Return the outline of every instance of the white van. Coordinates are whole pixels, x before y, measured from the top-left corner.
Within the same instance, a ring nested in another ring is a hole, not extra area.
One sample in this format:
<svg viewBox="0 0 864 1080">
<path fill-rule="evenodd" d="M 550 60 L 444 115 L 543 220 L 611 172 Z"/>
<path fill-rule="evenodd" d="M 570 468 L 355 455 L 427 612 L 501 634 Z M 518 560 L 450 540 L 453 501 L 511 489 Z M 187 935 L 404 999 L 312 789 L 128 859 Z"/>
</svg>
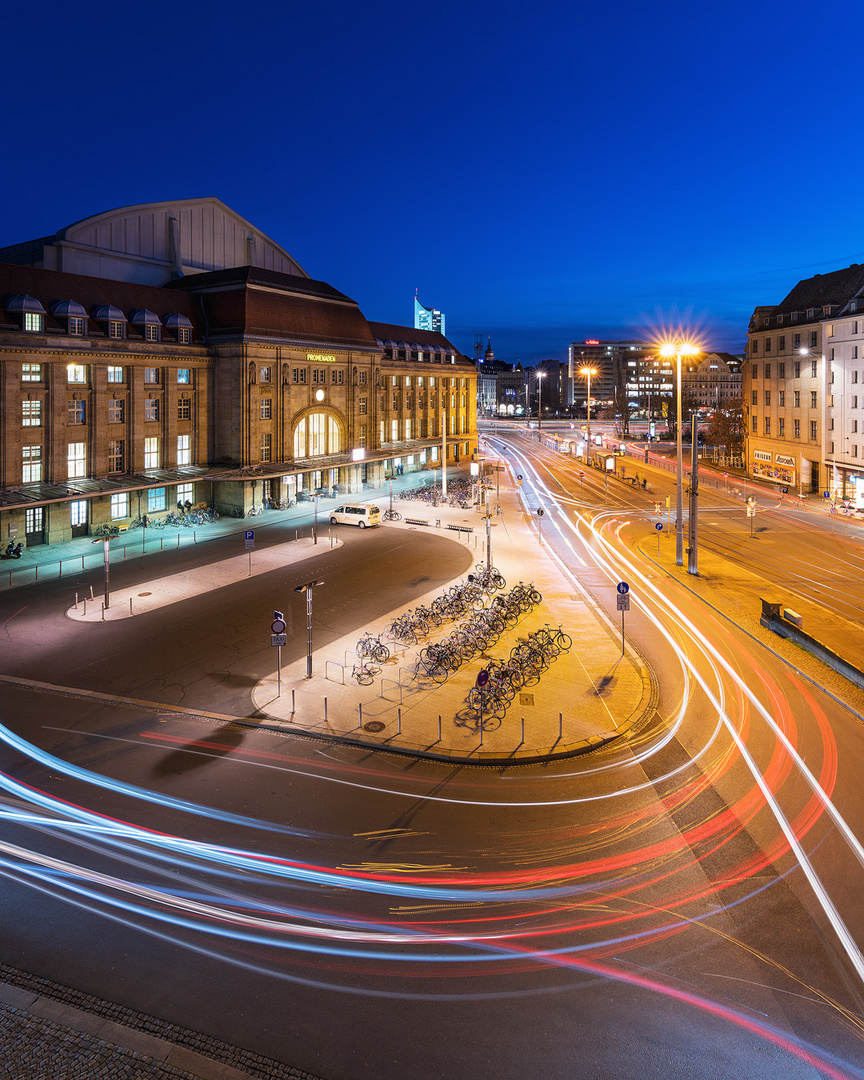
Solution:
<svg viewBox="0 0 864 1080">
<path fill-rule="evenodd" d="M 378 525 L 381 519 L 380 508 L 374 504 L 359 504 L 351 505 L 345 504 L 331 511 L 329 519 L 330 524 L 346 524 L 355 525 L 361 528 Z"/>
</svg>

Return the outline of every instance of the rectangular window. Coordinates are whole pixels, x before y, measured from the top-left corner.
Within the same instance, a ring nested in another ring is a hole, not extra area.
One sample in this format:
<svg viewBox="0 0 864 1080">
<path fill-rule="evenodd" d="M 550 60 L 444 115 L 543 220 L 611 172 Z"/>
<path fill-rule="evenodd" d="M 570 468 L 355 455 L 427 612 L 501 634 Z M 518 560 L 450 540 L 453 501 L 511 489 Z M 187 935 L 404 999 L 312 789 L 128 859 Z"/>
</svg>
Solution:
<svg viewBox="0 0 864 1080">
<path fill-rule="evenodd" d="M 858 421 L 854 419 L 851 423 L 851 429 L 853 433 L 857 433 L 858 429 Z"/>
<path fill-rule="evenodd" d="M 261 366 L 260 371 L 260 383 L 270 383 L 272 380 L 272 366 Z"/>
<path fill-rule="evenodd" d="M 120 321 L 109 321 L 108 326 L 108 337 L 114 339 L 122 339 L 124 336 L 124 323 Z"/>
<path fill-rule="evenodd" d="M 149 323 L 145 325 L 145 332 L 144 336 L 146 341 L 160 341 L 160 326 Z"/>
<path fill-rule="evenodd" d="M 764 351 L 766 354 L 771 352 L 771 338 L 766 338 L 764 344 Z"/>
<path fill-rule="evenodd" d="M 359 372 L 359 385 L 367 385 L 367 373 L 364 369 Z"/>
<path fill-rule="evenodd" d="M 770 435 L 771 431 L 771 422 L 770 417 L 765 416 L 764 421 L 764 435 Z"/>
<path fill-rule="evenodd" d="M 764 403 L 766 407 L 770 407 L 771 403 L 771 390 L 764 390 Z"/>
<path fill-rule="evenodd" d="M 125 444 L 124 440 L 110 440 L 108 444 L 108 472 L 124 472 L 124 455 Z"/>
<path fill-rule="evenodd" d="M 159 417 L 159 400 L 157 399 L 149 398 L 145 400 L 144 407 L 144 417 L 145 421 L 158 421 Z"/>
<path fill-rule="evenodd" d="M 778 375 L 779 379 L 785 379 L 785 362 L 779 362 L 778 365 Z"/>
<path fill-rule="evenodd" d="M 818 337 L 817 331 L 810 331 L 810 347 L 813 348 L 817 347 L 817 343 Z"/>
<path fill-rule="evenodd" d="M 853 372 L 852 370 L 852 380 L 851 380 L 853 384 L 858 382 L 858 370 L 854 370 Z"/>
<path fill-rule="evenodd" d="M 391 441 L 396 442 L 399 438 L 399 420 L 391 420 Z"/>
<path fill-rule="evenodd" d="M 367 415 L 367 397 L 359 397 L 358 402 L 358 413 L 361 415 Z"/>
<path fill-rule="evenodd" d="M 41 400 L 26 400 L 22 402 L 22 426 L 27 427 L 37 427 L 41 426 L 42 420 L 42 404 Z"/>
<path fill-rule="evenodd" d="M 182 434 L 177 436 L 177 464 L 178 466 L 191 464 L 191 435 L 187 434 Z"/>
<path fill-rule="evenodd" d="M 177 384 L 189 384 L 190 380 L 190 369 L 177 369 Z"/>
<path fill-rule="evenodd" d="M 109 423 L 124 423 L 125 401 L 122 399 L 109 399 L 108 404 L 108 419 Z"/>
<path fill-rule="evenodd" d="M 72 527 L 86 526 L 87 522 L 87 500 L 75 500 L 70 503 L 70 523 Z"/>
<path fill-rule="evenodd" d="M 751 352 L 755 355 L 758 351 L 758 342 L 755 338 L 752 341 L 752 348 Z"/>
<path fill-rule="evenodd" d="M 810 396 L 810 408 L 817 408 L 817 391 L 811 391 Z"/>
<path fill-rule="evenodd" d="M 144 382 L 148 384 L 159 384 L 159 369 L 154 367 L 144 368 Z"/>
<path fill-rule="evenodd" d="M 267 432 L 261 434 L 260 449 L 260 460 L 263 462 L 268 462 L 272 460 L 272 437 L 271 433 Z"/>
<path fill-rule="evenodd" d="M 166 489 L 164 488 L 148 489 L 147 494 L 147 507 L 148 513 L 152 513 L 165 510 L 166 506 Z"/>
<path fill-rule="evenodd" d="M 312 381 L 313 385 L 323 385 L 326 381 L 326 369 L 322 369 L 312 368 Z"/>
<path fill-rule="evenodd" d="M 194 500 L 194 485 L 191 483 L 177 485 L 176 492 L 176 497 L 177 503 L 185 506 L 187 502 L 191 504 Z"/>
<path fill-rule="evenodd" d="M 785 407 L 785 390 L 778 390 L 778 407 Z"/>
<path fill-rule="evenodd" d="M 857 409 L 858 405 L 858 396 L 853 394 L 852 399 L 852 408 Z"/>
<path fill-rule="evenodd" d="M 793 408 L 800 408 L 800 391 L 796 390 L 793 393 Z"/>
<path fill-rule="evenodd" d="M 272 412 L 272 398 L 260 398 L 260 419 L 270 419 Z"/>
<path fill-rule="evenodd" d="M 751 392 L 751 404 L 755 407 L 758 403 L 758 391 L 754 389 Z"/>
<path fill-rule="evenodd" d="M 367 443 L 367 429 L 366 425 L 362 425 L 359 427 L 358 444 L 359 447 L 366 447 Z"/>
<path fill-rule="evenodd" d="M 189 327 L 180 327 L 177 331 L 177 339 L 178 343 L 189 344 L 191 339 L 191 332 Z"/>
<path fill-rule="evenodd" d="M 129 515 L 129 492 L 124 493 L 114 494 L 111 497 L 111 516 L 112 520 L 126 519 Z"/>
<path fill-rule="evenodd" d="M 147 437 L 144 441 L 144 465 L 145 469 L 154 469 L 159 467 L 159 441 L 158 437 Z"/>
<path fill-rule="evenodd" d="M 851 456 L 856 459 L 858 455 L 858 448 L 857 444 L 852 444 L 851 449 Z"/>
<path fill-rule="evenodd" d="M 796 418 L 793 422 L 794 426 L 794 439 L 800 439 L 800 420 Z"/>
<path fill-rule="evenodd" d="M 785 420 L 781 416 L 778 420 L 778 433 L 781 438 L 785 436 Z"/>
<path fill-rule="evenodd" d="M 70 316 L 68 322 L 68 332 L 70 336 L 83 336 L 84 332 L 84 317 Z"/>
<path fill-rule="evenodd" d="M 410 418 L 406 418 L 405 423 L 405 439 L 410 441 L 413 437 L 412 430 L 412 421 Z"/>
<path fill-rule="evenodd" d="M 39 313 L 24 312 L 24 330 L 31 332 L 41 332 L 43 327 L 43 315 Z"/>
<path fill-rule="evenodd" d="M 22 483 L 34 483 L 42 480 L 42 446 L 22 446 Z"/>
<path fill-rule="evenodd" d="M 344 382 L 344 370 L 332 368 L 331 371 L 331 382 L 335 385 L 342 385 Z"/>
<path fill-rule="evenodd" d="M 393 393 L 392 398 L 392 409 L 394 412 L 399 410 L 399 397 L 398 393 Z"/>
<path fill-rule="evenodd" d="M 771 364 L 767 362 L 764 366 L 764 377 L 766 380 L 771 378 Z"/>
<path fill-rule="evenodd" d="M 121 366 L 108 366 L 107 371 L 107 379 L 108 383 L 123 383 L 125 380 L 125 369 Z"/>
<path fill-rule="evenodd" d="M 296 384 L 306 384 L 307 380 L 307 369 L 303 368 L 292 368 L 292 382 Z"/>
<path fill-rule="evenodd" d="M 786 346 L 786 342 L 785 335 L 780 335 L 778 341 L 778 347 L 779 351 L 784 351 Z"/>
<path fill-rule="evenodd" d="M 191 419 L 191 399 L 187 398 L 179 398 L 177 404 L 177 410 L 178 420 L 187 420 Z"/>
<path fill-rule="evenodd" d="M 817 421 L 810 421 L 810 438 L 812 442 L 817 440 Z"/>
<path fill-rule="evenodd" d="M 817 376 L 817 361 L 811 361 L 811 377 L 816 378 Z"/>
<path fill-rule="evenodd" d="M 69 400 L 67 404 L 67 425 L 80 425 L 85 423 L 85 404 L 84 400 Z"/>
<path fill-rule="evenodd" d="M 73 364 L 67 364 L 67 383 L 82 384 L 86 382 L 86 369 L 83 365 Z"/>
<path fill-rule="evenodd" d="M 37 363 L 22 363 L 22 382 L 38 382 L 42 381 L 42 365 Z"/>
<path fill-rule="evenodd" d="M 798 333 L 793 335 L 793 349 L 798 350 L 801 346 L 801 337 L 800 333 Z"/>
<path fill-rule="evenodd" d="M 801 365 L 800 361 L 795 361 L 793 365 L 793 378 L 800 378 L 800 371 Z"/>
<path fill-rule="evenodd" d="M 73 479 L 85 478 L 86 474 L 86 445 L 84 442 L 68 443 L 67 452 L 67 479 Z"/>
<path fill-rule="evenodd" d="M 753 434 L 758 433 L 758 417 L 754 415 L 751 418 L 751 423 Z"/>
</svg>

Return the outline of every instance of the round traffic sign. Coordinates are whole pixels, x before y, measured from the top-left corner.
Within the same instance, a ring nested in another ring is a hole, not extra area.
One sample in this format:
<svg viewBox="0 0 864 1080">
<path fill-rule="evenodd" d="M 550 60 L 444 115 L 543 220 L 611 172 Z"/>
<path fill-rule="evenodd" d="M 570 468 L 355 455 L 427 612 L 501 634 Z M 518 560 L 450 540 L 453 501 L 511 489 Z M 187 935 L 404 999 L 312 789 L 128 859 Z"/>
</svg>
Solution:
<svg viewBox="0 0 864 1080">
<path fill-rule="evenodd" d="M 488 669 L 481 669 L 478 673 L 476 680 L 476 685 L 481 688 L 485 686 L 488 681 L 489 677 L 489 673 Z"/>
<path fill-rule="evenodd" d="M 657 531 L 662 531 L 664 526 L 662 522 L 658 522 L 654 524 Z"/>
<path fill-rule="evenodd" d="M 630 588 L 628 583 L 622 581 L 618 583 L 617 587 L 617 592 L 622 595 L 628 594 Z"/>
<path fill-rule="evenodd" d="M 286 624 L 284 620 L 280 619 L 274 619 L 271 623 L 271 632 L 274 634 L 283 634 L 286 630 Z"/>
<path fill-rule="evenodd" d="M 517 479 L 518 481 L 522 481 L 523 478 L 521 474 L 517 474 Z"/>
</svg>

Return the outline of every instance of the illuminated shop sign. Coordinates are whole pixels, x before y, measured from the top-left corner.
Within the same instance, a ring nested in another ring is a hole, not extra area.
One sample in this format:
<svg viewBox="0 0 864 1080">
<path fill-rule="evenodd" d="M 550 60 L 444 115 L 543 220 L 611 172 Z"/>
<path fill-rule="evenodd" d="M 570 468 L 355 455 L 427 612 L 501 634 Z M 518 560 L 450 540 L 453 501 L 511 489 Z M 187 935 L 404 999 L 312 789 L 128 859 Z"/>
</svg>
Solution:
<svg viewBox="0 0 864 1080">
<path fill-rule="evenodd" d="M 335 355 L 327 354 L 319 354 L 307 353 L 307 362 L 318 363 L 323 362 L 328 363 L 337 361 Z"/>
</svg>

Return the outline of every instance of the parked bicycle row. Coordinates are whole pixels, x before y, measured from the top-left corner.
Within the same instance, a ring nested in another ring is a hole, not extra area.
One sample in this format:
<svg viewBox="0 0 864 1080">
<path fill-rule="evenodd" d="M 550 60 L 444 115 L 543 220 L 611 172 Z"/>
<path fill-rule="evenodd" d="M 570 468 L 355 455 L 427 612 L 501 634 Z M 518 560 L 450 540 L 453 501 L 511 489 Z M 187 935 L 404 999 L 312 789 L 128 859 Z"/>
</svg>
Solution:
<svg viewBox="0 0 864 1080">
<path fill-rule="evenodd" d="M 572 648 L 572 639 L 560 626 L 553 628 L 547 623 L 544 627 L 520 638 L 511 651 L 508 659 L 491 658 L 484 670 L 485 678 L 469 691 L 467 698 L 468 707 L 482 719 L 484 714 L 502 719 L 518 691 L 525 686 L 534 685 L 556 657 Z"/>
<path fill-rule="evenodd" d="M 397 496 L 401 499 L 425 502 L 433 506 L 446 505 L 468 509 L 473 505 L 475 483 L 464 478 L 459 478 L 448 481 L 446 498 L 441 487 L 431 484 L 422 485 L 416 488 L 404 490 Z"/>
<path fill-rule="evenodd" d="M 424 647 L 419 654 L 415 668 L 416 674 L 422 672 L 438 683 L 443 683 L 462 663 L 487 650 L 496 643 L 504 632 L 514 626 L 521 615 L 530 610 L 543 599 L 533 585 L 524 585 L 520 582 L 508 594 L 493 598 L 489 606 L 474 610 L 469 618 L 461 623 L 447 638 Z"/>
</svg>

